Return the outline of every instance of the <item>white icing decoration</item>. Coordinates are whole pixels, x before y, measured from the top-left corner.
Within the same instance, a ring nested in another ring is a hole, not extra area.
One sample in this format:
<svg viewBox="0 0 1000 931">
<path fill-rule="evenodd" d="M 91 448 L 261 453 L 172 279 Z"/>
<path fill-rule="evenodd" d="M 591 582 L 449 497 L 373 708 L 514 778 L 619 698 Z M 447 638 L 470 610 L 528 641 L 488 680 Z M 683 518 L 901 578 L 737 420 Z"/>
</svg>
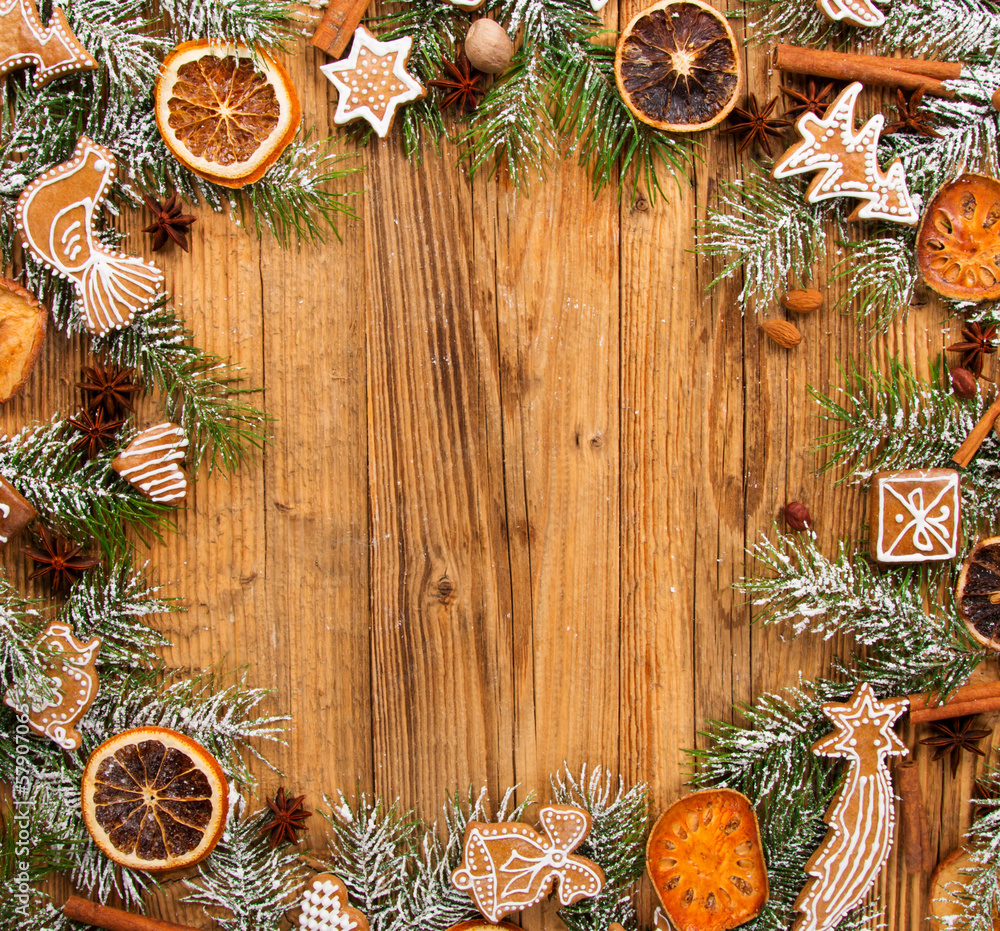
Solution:
<svg viewBox="0 0 1000 931">
<path fill-rule="evenodd" d="M 908 190 L 903 164 L 897 157 L 884 174 L 878 166 L 877 148 L 885 117 L 876 113 L 859 132 L 855 132 L 855 105 L 864 85 L 854 82 L 845 89 L 830 106 L 822 119 L 809 111 L 798 119 L 796 127 L 802 138 L 802 142 L 788 150 L 773 167 L 772 176 L 777 179 L 806 173 L 823 172 L 810 183 L 806 193 L 807 202 L 813 203 L 844 196 L 863 200 L 848 219 L 880 219 L 910 225 L 918 223 L 919 213 Z M 851 167 L 844 162 L 843 154 L 864 151 L 864 179 L 852 177 L 847 173 Z M 827 152 L 821 151 L 837 133 L 840 137 L 839 151 Z"/>
<path fill-rule="evenodd" d="M 868 683 L 861 683 L 847 704 L 828 704 L 823 706 L 824 713 L 834 725 L 834 731 L 812 749 L 818 755 L 847 759 L 849 769 L 825 819 L 830 828 L 823 842 L 805 868 L 810 877 L 794 905 L 799 914 L 792 931 L 833 931 L 845 915 L 859 905 L 875 882 L 891 850 L 895 827 L 894 796 L 887 756 L 908 754 L 908 750 L 891 729 L 898 718 L 907 710 L 908 702 L 904 699 L 879 702 Z M 859 728 L 877 728 L 877 733 L 860 742 L 855 736 Z"/>
<path fill-rule="evenodd" d="M 121 463 L 116 469 L 123 479 L 127 480 L 146 494 L 155 502 L 170 503 L 186 497 L 187 479 L 176 463 L 184 458 L 188 440 L 181 427 L 170 423 L 164 423 L 149 428 L 138 435 L 115 461 Z M 129 464 L 134 459 L 142 460 Z"/>
<path fill-rule="evenodd" d="M 88 54 L 71 30 L 63 11 L 58 6 L 54 9 L 47 28 L 42 25 L 34 0 L 6 0 L 0 3 L 0 76 L 32 65 L 37 66 L 32 83 L 36 90 L 56 78 L 70 72 L 98 68 L 96 60 Z M 28 45 L 20 45 L 27 39 Z M 23 34 L 26 26 L 28 35 Z"/>
<path fill-rule="evenodd" d="M 346 888 L 338 878 L 316 877 L 303 894 L 300 904 L 299 926 L 310 931 L 369 931 L 369 924 L 361 912 L 349 905 Z"/>
<path fill-rule="evenodd" d="M 870 0 L 819 0 L 819 8 L 828 18 L 834 21 L 841 21 L 861 27 L 870 27 L 883 25 L 885 21 L 885 14 Z"/>
<path fill-rule="evenodd" d="M 412 38 L 408 36 L 388 41 L 378 41 L 363 25 L 356 29 L 350 54 L 346 59 L 321 66 L 321 70 L 334 85 L 338 93 L 338 106 L 334 118 L 335 123 L 344 124 L 357 119 L 364 119 L 370 123 L 378 136 L 384 138 L 387 134 L 398 107 L 425 96 L 425 89 L 406 69 L 406 62 L 412 46 Z M 391 66 L 387 60 L 391 55 Z"/>
<path fill-rule="evenodd" d="M 88 329 L 97 335 L 128 325 L 136 312 L 152 304 L 164 277 L 157 266 L 138 257 L 112 251 L 99 242 L 94 226 L 97 213 L 116 174 L 116 165 L 112 152 L 81 135 L 71 159 L 42 174 L 25 189 L 16 204 L 15 225 L 26 247 L 51 271 L 74 284 Z M 77 198 L 62 205 L 48 221 L 47 216 L 61 195 Z M 79 190 L 81 178 L 86 193 L 81 196 Z"/>
</svg>

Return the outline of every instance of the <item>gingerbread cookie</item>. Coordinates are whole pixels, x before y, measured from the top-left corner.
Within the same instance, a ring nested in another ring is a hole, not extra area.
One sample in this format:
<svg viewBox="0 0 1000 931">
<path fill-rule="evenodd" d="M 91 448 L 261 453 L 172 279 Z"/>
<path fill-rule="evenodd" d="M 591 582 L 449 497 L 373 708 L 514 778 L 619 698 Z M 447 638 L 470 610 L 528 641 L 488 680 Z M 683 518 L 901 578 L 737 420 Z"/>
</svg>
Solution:
<svg viewBox="0 0 1000 931">
<path fill-rule="evenodd" d="M 170 422 L 148 428 L 137 435 L 111 464 L 116 472 L 155 502 L 175 504 L 185 497 L 187 488 L 187 478 L 177 463 L 184 459 L 188 440 L 182 428 Z"/>
<path fill-rule="evenodd" d="M 870 547 L 872 558 L 882 564 L 914 563 L 955 559 L 958 552 L 960 524 L 960 481 L 958 472 L 948 469 L 881 471 L 872 477 L 869 498 Z"/>
<path fill-rule="evenodd" d="M 363 913 L 349 904 L 347 889 L 343 882 L 334 874 L 320 874 L 310 880 L 300 902 L 300 911 L 297 924 L 304 931 L 369 931 L 369 924 Z"/>
<path fill-rule="evenodd" d="M 37 644 L 46 654 L 44 673 L 50 679 L 53 693 L 51 698 L 30 694 L 22 701 L 14 697 L 13 688 L 8 690 L 3 701 L 19 714 L 26 716 L 29 727 L 36 733 L 50 739 L 63 749 L 74 750 L 80 746 L 81 736 L 75 727 L 95 699 L 98 689 L 98 679 L 95 662 L 102 641 L 96 637 L 86 642 L 78 641 L 68 625 L 53 621 L 42 633 Z"/>
<path fill-rule="evenodd" d="M 0 0 L 0 77 L 32 65 L 37 67 L 31 84 L 36 90 L 64 74 L 97 69 L 98 63 L 86 50 L 73 33 L 62 9 L 55 6 L 47 27 L 42 26 L 35 0 Z"/>
<path fill-rule="evenodd" d="M 895 159 L 884 174 L 879 167 L 877 149 L 885 119 L 882 114 L 874 115 L 859 131 L 855 132 L 855 105 L 864 85 L 856 82 L 849 85 L 833 102 L 821 118 L 810 112 L 805 113 L 795 122 L 802 141 L 788 149 L 775 163 L 770 176 L 776 179 L 807 173 L 823 172 L 811 181 L 806 192 L 806 199 L 810 204 L 841 197 L 857 198 L 863 202 L 848 216 L 850 220 L 879 219 L 909 225 L 917 224 L 919 214 L 907 187 L 905 169 L 900 159 Z"/>
<path fill-rule="evenodd" d="M 84 322 L 91 333 L 99 335 L 130 324 L 135 313 L 154 303 L 164 276 L 156 266 L 138 257 L 112 251 L 99 241 L 95 228 L 97 214 L 116 175 L 116 162 L 111 152 L 82 135 L 71 158 L 42 174 L 25 189 L 16 204 L 15 225 L 26 248 L 54 273 L 73 283 L 81 303 Z"/>
<path fill-rule="evenodd" d="M 870 0 L 818 0 L 818 7 L 828 19 L 837 22 L 841 21 L 855 26 L 866 27 L 881 26 L 885 21 L 885 16 L 879 8 Z"/>
<path fill-rule="evenodd" d="M 32 506 L 7 480 L 0 476 L 0 546 L 4 545 L 12 538 L 24 530 L 37 514 L 36 510 Z"/>
<path fill-rule="evenodd" d="M 846 914 L 860 904 L 877 878 L 890 853 L 895 827 L 894 795 L 888 757 L 908 754 L 908 750 L 891 728 L 908 707 L 908 699 L 878 700 L 868 683 L 860 683 L 847 704 L 827 703 L 821 707 L 835 730 L 813 746 L 814 754 L 848 760 L 847 773 L 824 819 L 829 826 L 825 839 L 806 864 L 805 871 L 809 876 L 794 906 L 799 914 L 792 931 L 834 931 Z"/>
<path fill-rule="evenodd" d="M 468 892 L 479 911 L 493 924 L 511 912 L 523 910 L 538 903 L 550 893 L 558 880 L 558 899 L 563 906 L 600 894 L 606 878 L 599 866 L 589 859 L 571 854 L 586 838 L 591 828 L 591 817 L 586 811 L 572 806 L 550 805 L 540 808 L 538 817 L 545 835 L 522 823 L 489 824 L 470 822 L 466 828 L 462 861 L 452 875 L 452 883 L 459 890 Z"/>
<path fill-rule="evenodd" d="M 407 37 L 386 41 L 378 41 L 363 25 L 356 29 L 350 54 L 346 59 L 321 66 L 321 70 L 334 85 L 338 93 L 338 105 L 334 120 L 337 124 L 344 124 L 361 118 L 369 122 L 378 136 L 384 138 L 390 129 L 398 108 L 402 105 L 424 97 L 428 91 L 406 69 L 413 39 Z"/>
</svg>

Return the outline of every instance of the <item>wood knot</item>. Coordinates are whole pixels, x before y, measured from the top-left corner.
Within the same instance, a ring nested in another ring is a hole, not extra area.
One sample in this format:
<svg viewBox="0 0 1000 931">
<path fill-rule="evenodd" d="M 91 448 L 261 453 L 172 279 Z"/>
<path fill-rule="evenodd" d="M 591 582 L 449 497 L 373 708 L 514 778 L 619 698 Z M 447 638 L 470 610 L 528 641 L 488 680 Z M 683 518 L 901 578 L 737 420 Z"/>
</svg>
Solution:
<svg viewBox="0 0 1000 931">
<path fill-rule="evenodd" d="M 443 604 L 450 604 L 454 599 L 456 588 L 455 583 L 447 575 L 443 575 L 436 583 L 436 598 Z"/>
<path fill-rule="evenodd" d="M 602 433 L 598 431 L 590 438 L 590 447 L 597 449 L 602 448 L 604 444 L 604 438 Z"/>
<path fill-rule="evenodd" d="M 632 207 L 633 211 L 640 212 L 647 212 L 649 209 L 649 200 L 641 193 L 636 195 Z"/>
</svg>

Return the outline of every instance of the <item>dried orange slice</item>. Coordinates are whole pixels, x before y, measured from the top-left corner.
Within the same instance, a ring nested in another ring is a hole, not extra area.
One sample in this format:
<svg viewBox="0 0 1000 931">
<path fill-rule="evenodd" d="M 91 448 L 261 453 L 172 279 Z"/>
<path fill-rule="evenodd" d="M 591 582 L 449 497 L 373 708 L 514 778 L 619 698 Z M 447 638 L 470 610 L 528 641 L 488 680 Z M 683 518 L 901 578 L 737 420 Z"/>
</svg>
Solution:
<svg viewBox="0 0 1000 931">
<path fill-rule="evenodd" d="M 301 120 L 301 106 L 287 71 L 267 54 L 253 55 L 246 47 L 204 40 L 179 44 L 163 62 L 155 87 L 155 113 L 159 131 L 171 153 L 194 173 L 217 184 L 237 188 L 261 179 L 293 138 Z"/>
<path fill-rule="evenodd" d="M 959 613 L 973 637 L 980 643 L 994 651 L 1000 651 L 1000 536 L 981 540 L 966 558 L 963 564 L 956 587 L 956 602 Z"/>
<path fill-rule="evenodd" d="M 652 830 L 647 846 L 647 869 L 665 911 L 676 931 L 726 931 L 744 924 L 759 915 L 770 893 L 756 815 L 748 799 L 735 790 L 721 789 L 694 793 L 681 799 L 664 812 Z"/>
<path fill-rule="evenodd" d="M 29 292 L 13 281 L 0 276 L 0 402 L 5 402 L 18 393 L 25 383 L 39 355 L 46 331 L 48 313 L 46 308 Z"/>
<path fill-rule="evenodd" d="M 222 770 L 215 758 L 197 742 L 180 733 L 161 727 L 142 727 L 123 732 L 102 743 L 90 756 L 82 778 L 82 803 L 84 823 L 96 844 L 110 859 L 126 867 L 152 872 L 177 869 L 199 863 L 212 851 L 222 833 L 228 810 L 228 786 Z"/>
<path fill-rule="evenodd" d="M 941 861 L 934 874 L 931 886 L 931 900 L 929 908 L 928 921 L 929 928 L 933 931 L 945 931 L 956 926 L 956 919 L 967 911 L 968 902 L 961 897 L 970 894 L 967 888 L 970 878 L 970 873 L 975 867 L 970 852 L 962 848 L 958 848 Z M 1000 916 L 993 915 L 993 931 L 1000 931 Z"/>
<path fill-rule="evenodd" d="M 633 17 L 621 34 L 617 46 L 615 61 L 616 82 L 622 98 L 636 118 L 656 128 L 678 132 L 690 132 L 704 130 L 721 122 L 736 105 L 742 81 L 740 60 L 733 31 L 723 16 L 702 0 L 662 0 Z"/>
<path fill-rule="evenodd" d="M 928 285 L 943 296 L 957 300 L 972 301 L 994 300 L 1000 297 L 1000 180 L 975 174 L 964 174 L 956 180 L 943 186 L 932 199 L 924 214 L 917 235 L 916 254 L 919 271 Z"/>
</svg>

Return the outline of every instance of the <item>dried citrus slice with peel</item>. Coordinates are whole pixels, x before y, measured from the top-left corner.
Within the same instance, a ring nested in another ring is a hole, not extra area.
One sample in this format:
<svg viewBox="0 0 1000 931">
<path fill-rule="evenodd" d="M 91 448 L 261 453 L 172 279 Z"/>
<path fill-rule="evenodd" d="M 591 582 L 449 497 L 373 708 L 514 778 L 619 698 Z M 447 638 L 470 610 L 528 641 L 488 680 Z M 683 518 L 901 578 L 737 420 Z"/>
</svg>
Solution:
<svg viewBox="0 0 1000 931">
<path fill-rule="evenodd" d="M 615 73 L 618 89 L 630 111 L 641 121 L 660 129 L 678 132 L 700 131 L 716 125 L 727 116 L 736 104 L 742 83 L 742 70 L 733 31 L 722 15 L 701 0 L 662 0 L 635 16 L 621 33 L 616 50 Z"/>
<path fill-rule="evenodd" d="M 82 804 L 84 823 L 95 842 L 110 859 L 126 867 L 152 872 L 180 869 L 200 862 L 212 851 L 222 833 L 228 810 L 228 787 L 223 771 L 213 756 L 193 739 L 163 727 L 141 727 L 123 732 L 102 743 L 90 756 L 82 778 Z"/>
<path fill-rule="evenodd" d="M 917 234 L 916 251 L 918 267 L 928 285 L 943 296 L 957 300 L 973 301 L 994 300 L 1000 297 L 1000 181 L 983 175 L 965 174 L 938 190 L 925 212 Z"/>
<path fill-rule="evenodd" d="M 254 56 L 246 47 L 205 40 L 180 44 L 164 60 L 155 87 L 155 113 L 159 131 L 171 153 L 184 165 L 204 179 L 236 189 L 260 179 L 294 137 L 301 119 L 301 106 L 287 71 L 275 60 L 262 52 Z"/>
<path fill-rule="evenodd" d="M 647 846 L 647 869 L 664 909 L 675 931 L 726 931 L 748 922 L 759 914 L 768 898 L 769 885 L 756 816 L 748 798 L 730 788 L 693 793 L 681 799 L 664 812 L 652 830 Z"/>
<path fill-rule="evenodd" d="M 956 587 L 956 601 L 958 612 L 977 641 L 993 651 L 1000 651 L 1000 536 L 983 540 L 976 545 L 963 564 Z"/>
</svg>

